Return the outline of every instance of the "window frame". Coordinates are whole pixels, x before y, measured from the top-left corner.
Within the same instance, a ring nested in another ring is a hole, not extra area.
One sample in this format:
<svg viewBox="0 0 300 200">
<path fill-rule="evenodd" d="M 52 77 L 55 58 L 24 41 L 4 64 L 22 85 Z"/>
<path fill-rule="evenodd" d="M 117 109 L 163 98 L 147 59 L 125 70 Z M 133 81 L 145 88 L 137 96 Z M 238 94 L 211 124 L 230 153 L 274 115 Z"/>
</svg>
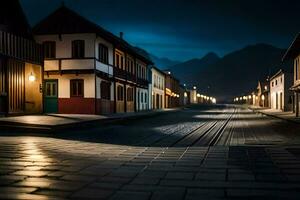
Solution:
<svg viewBox="0 0 300 200">
<path fill-rule="evenodd" d="M 56 42 L 54 41 L 45 41 L 43 42 L 44 58 L 47 59 L 51 59 L 56 58 Z"/>
<path fill-rule="evenodd" d="M 99 43 L 98 48 L 98 59 L 101 63 L 108 64 L 109 64 L 109 51 L 107 46 L 101 43 Z"/>
<path fill-rule="evenodd" d="M 82 79 L 71 79 L 70 82 L 70 97 L 81 98 L 85 97 L 84 96 L 84 80 Z M 76 90 L 75 88 L 76 92 L 74 94 L 73 91 L 74 93 L 73 88 L 73 84 L 76 84 Z M 81 84 L 81 92 L 79 92 L 79 84 Z"/>
<path fill-rule="evenodd" d="M 85 58 L 85 41 L 83 40 L 73 40 L 72 43 L 72 58 L 75 59 L 80 59 Z"/>
</svg>

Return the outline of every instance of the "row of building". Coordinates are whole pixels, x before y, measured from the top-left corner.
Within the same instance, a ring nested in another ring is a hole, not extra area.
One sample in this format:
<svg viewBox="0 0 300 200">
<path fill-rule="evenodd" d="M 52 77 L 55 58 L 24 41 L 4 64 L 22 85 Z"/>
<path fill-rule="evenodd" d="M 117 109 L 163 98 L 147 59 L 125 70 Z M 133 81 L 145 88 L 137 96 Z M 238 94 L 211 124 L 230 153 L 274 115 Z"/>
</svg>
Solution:
<svg viewBox="0 0 300 200">
<path fill-rule="evenodd" d="M 296 117 L 299 117 L 300 109 L 300 97 L 299 99 L 300 86 L 300 34 L 298 34 L 286 52 L 283 56 L 282 61 L 286 61 L 293 60 L 293 70 L 288 71 L 280 70 L 272 76 L 268 77 L 264 80 L 258 82 L 256 89 L 252 93 L 234 98 L 234 103 L 245 103 L 256 106 L 265 108 L 269 108 L 280 111 L 293 111 Z"/>
<path fill-rule="evenodd" d="M 32 30 L 28 24 L 26 18 L 18 1 L 14 0 L 0 7 L 0 115 L 44 113 L 87 114 L 102 114 L 132 112 L 154 109 L 171 108 L 189 103 L 186 89 L 180 83 L 169 71 L 163 71 L 157 68 L 154 64 L 142 50 L 132 46 L 124 40 L 122 32 L 118 37 L 109 32 L 64 6 L 61 7 L 40 22 Z"/>
</svg>

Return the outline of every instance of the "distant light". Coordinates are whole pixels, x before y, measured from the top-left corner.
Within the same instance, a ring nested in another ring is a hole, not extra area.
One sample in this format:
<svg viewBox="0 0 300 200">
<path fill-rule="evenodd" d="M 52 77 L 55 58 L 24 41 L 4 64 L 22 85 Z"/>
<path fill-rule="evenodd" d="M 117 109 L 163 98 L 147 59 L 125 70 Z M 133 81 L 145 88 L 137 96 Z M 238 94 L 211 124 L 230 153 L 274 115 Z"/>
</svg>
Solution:
<svg viewBox="0 0 300 200">
<path fill-rule="evenodd" d="M 168 70 L 168 74 L 171 74 L 170 70 L 169 72 Z"/>
<path fill-rule="evenodd" d="M 196 90 L 197 89 L 196 86 L 193 86 L 193 89 Z"/>
<path fill-rule="evenodd" d="M 186 91 L 185 93 L 184 91 L 184 97 L 187 97 L 188 96 Z"/>
<path fill-rule="evenodd" d="M 251 99 L 252 98 L 250 94 L 248 97 L 248 99 Z"/>
<path fill-rule="evenodd" d="M 213 98 L 212 101 L 212 103 L 216 104 L 216 98 Z"/>
<path fill-rule="evenodd" d="M 267 90 L 267 86 L 265 86 L 264 89 Z"/>
<path fill-rule="evenodd" d="M 197 97 L 201 97 L 201 96 L 198 92 Z"/>
<path fill-rule="evenodd" d="M 262 100 L 265 100 L 265 96 L 263 94 L 262 96 Z"/>
</svg>

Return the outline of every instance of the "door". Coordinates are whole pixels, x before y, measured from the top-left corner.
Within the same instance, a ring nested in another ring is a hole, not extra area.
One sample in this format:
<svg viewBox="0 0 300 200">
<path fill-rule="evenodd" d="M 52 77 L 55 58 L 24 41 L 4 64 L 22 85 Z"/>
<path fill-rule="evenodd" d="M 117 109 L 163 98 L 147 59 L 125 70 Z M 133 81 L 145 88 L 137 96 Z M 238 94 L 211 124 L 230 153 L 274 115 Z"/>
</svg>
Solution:
<svg viewBox="0 0 300 200">
<path fill-rule="evenodd" d="M 156 109 L 160 109 L 160 95 L 158 94 L 156 94 Z"/>
<path fill-rule="evenodd" d="M 46 80 L 45 83 L 45 88 L 44 105 L 44 112 L 47 113 L 57 113 L 58 111 L 58 81 L 56 80 Z"/>
</svg>

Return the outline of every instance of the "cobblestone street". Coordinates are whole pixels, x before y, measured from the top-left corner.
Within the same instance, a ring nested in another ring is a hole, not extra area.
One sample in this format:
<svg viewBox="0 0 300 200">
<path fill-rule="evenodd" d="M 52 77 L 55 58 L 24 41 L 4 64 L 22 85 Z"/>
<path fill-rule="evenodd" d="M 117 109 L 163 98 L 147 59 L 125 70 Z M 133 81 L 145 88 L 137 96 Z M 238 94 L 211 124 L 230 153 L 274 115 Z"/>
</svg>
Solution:
<svg viewBox="0 0 300 200">
<path fill-rule="evenodd" d="M 298 145 L 299 137 L 296 133 L 299 129 L 299 125 L 263 116 L 244 109 L 220 107 L 207 109 L 187 109 L 173 113 L 164 114 L 131 122 L 125 121 L 120 124 L 113 124 L 106 127 L 93 127 L 80 130 L 71 130 L 48 137 L 38 136 L 23 136 L 21 132 L 13 136 L 8 136 L 6 132 L 0 139 L 0 199 L 134 199 L 245 199 L 300 199 L 300 149 Z M 291 131 L 287 132 L 288 127 Z"/>
</svg>

